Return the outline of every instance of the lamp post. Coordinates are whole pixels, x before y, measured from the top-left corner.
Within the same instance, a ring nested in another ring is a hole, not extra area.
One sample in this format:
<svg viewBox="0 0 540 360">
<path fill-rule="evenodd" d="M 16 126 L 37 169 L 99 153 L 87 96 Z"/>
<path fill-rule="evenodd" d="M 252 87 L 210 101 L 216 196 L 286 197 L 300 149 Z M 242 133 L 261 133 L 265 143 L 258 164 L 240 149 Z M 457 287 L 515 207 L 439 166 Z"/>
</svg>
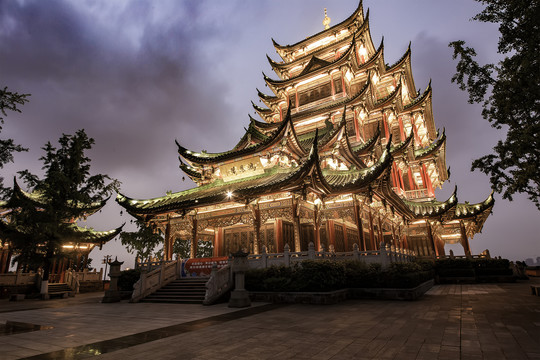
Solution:
<svg viewBox="0 0 540 360">
<path fill-rule="evenodd" d="M 109 263 L 109 261 L 112 257 L 112 255 L 105 255 L 102 261 L 102 264 L 105 264 L 105 266 L 103 280 L 103 287 L 105 284 L 105 282 L 107 274 L 107 266 Z"/>
</svg>

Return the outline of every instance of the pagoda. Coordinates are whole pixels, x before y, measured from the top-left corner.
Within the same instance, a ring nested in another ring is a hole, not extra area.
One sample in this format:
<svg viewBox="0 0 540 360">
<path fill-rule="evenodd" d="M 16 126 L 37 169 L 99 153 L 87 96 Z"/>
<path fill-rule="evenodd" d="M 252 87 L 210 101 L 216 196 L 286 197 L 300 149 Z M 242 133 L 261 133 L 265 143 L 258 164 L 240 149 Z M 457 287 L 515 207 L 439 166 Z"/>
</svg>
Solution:
<svg viewBox="0 0 540 360">
<path fill-rule="evenodd" d="M 226 256 L 242 248 L 252 254 L 283 252 L 286 243 L 292 251 L 306 251 L 311 241 L 318 250 L 322 248 L 336 252 L 351 251 L 356 243 L 361 251 L 376 250 L 382 243 L 411 250 L 421 257 L 444 256 L 446 244 L 461 243 L 466 254 L 470 254 L 469 239 L 481 230 L 494 205 L 492 194 L 478 204 L 458 203 L 456 189 L 447 200 L 436 200 L 434 191 L 450 177 L 445 158 L 446 132 L 437 130 L 433 118 L 431 82 L 423 92 L 417 92 L 411 69 L 411 47 L 392 65 L 385 65 L 383 41 L 376 48 L 370 35 L 369 11 L 364 15 L 361 0 L 356 10 L 341 23 L 331 26 L 325 9 L 324 30 L 292 45 L 281 45 L 272 39 L 279 61 L 266 56 L 275 76 L 262 75 L 271 95 L 256 90 L 263 106 L 252 104 L 260 119 L 250 118 L 245 133 L 233 149 L 219 153 L 189 150 L 177 142 L 180 167 L 196 184 L 194 188 L 151 199 L 134 199 L 119 193 L 116 201 L 131 214 L 155 226 L 165 234 L 164 255 L 167 260 L 172 258 L 172 243 L 178 239 L 191 241 L 191 257 L 196 257 L 197 241 L 212 241 L 215 256 Z"/>
<path fill-rule="evenodd" d="M 69 225 L 62 234 L 60 251 L 54 254 L 50 270 L 53 280 L 62 279 L 65 271 L 69 268 L 79 271 L 87 267 L 90 252 L 97 246 L 101 248 L 104 244 L 114 238 L 121 232 L 123 225 L 110 231 L 97 231 L 93 229 L 79 226 L 75 223 L 80 219 L 65 219 L 64 223 Z M 2 238 L 0 244 L 0 273 L 8 272 L 12 256 L 16 255 L 10 245 L 10 236 L 15 231 L 23 230 L 9 226 L 12 212 L 22 207 L 28 206 L 38 209 L 44 208 L 45 201 L 38 191 L 28 192 L 23 190 L 15 179 L 10 198 L 6 201 L 0 201 L 0 234 Z M 82 220 L 101 210 L 107 200 L 85 204 L 78 204 Z M 25 258 L 18 261 L 18 267 L 22 268 L 30 264 L 25 264 Z"/>
</svg>

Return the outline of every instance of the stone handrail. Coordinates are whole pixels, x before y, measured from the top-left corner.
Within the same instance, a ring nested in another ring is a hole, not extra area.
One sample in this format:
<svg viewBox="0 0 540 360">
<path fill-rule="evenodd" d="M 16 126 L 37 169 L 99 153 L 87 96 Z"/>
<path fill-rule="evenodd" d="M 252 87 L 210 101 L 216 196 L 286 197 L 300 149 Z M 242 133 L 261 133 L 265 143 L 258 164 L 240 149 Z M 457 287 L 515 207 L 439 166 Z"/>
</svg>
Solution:
<svg viewBox="0 0 540 360">
<path fill-rule="evenodd" d="M 38 284 L 39 282 L 38 278 L 38 274 L 33 272 L 31 273 L 24 273 L 19 271 L 19 272 L 0 274 L 0 285 L 9 285 L 13 286 L 18 285 L 25 285 Z"/>
<path fill-rule="evenodd" d="M 224 294 L 231 289 L 233 285 L 231 267 L 229 264 L 225 266 L 218 270 L 217 266 L 215 263 L 212 268 L 212 272 L 209 279 L 206 284 L 206 289 L 205 298 L 203 302 L 204 305 L 210 305 L 214 303 Z"/>
<path fill-rule="evenodd" d="M 85 270 L 76 272 L 78 276 L 79 282 L 90 281 L 101 281 L 103 277 L 103 269 L 99 269 L 101 270 L 99 272 L 95 270 L 93 271 L 88 271 L 86 268 Z"/>
<path fill-rule="evenodd" d="M 161 266 L 147 273 L 141 273 L 140 279 L 134 284 L 134 288 L 130 302 L 138 302 L 142 299 L 168 283 L 176 279 L 179 273 L 180 261 L 176 260 L 174 261 L 162 262 Z"/>
<path fill-rule="evenodd" d="M 73 271 L 71 270 L 67 270 L 65 274 L 65 281 L 70 288 L 72 289 L 75 294 L 79 293 L 80 284 L 78 272 Z"/>
<path fill-rule="evenodd" d="M 37 279 L 38 273 L 33 272 L 25 273 L 19 271 L 16 272 L 0 274 L 0 285 L 27 285 L 36 284 L 40 282 L 41 278 Z M 77 272 L 72 272 L 77 274 L 79 282 L 88 281 L 101 281 L 103 276 L 103 270 L 98 271 L 90 271 L 86 270 Z M 52 276 L 58 274 L 51 274 L 48 281 L 52 282 Z M 66 270 L 66 277 L 67 273 L 71 270 Z M 69 283 L 66 279 L 65 283 Z"/>
<path fill-rule="evenodd" d="M 379 250 L 365 251 L 359 251 L 358 245 L 354 243 L 353 251 L 345 252 L 333 252 L 332 246 L 328 252 L 321 246 L 321 251 L 316 251 L 313 243 L 309 243 L 308 251 L 298 252 L 291 252 L 288 244 L 285 245 L 283 253 L 266 253 L 266 249 L 263 245 L 261 254 L 248 256 L 249 268 L 266 268 L 272 266 L 289 266 L 294 263 L 300 262 L 304 260 L 329 259 L 341 261 L 344 260 L 358 260 L 367 263 L 380 263 L 384 268 L 395 262 L 409 262 L 414 260 L 415 256 L 414 252 L 381 243 Z"/>
</svg>

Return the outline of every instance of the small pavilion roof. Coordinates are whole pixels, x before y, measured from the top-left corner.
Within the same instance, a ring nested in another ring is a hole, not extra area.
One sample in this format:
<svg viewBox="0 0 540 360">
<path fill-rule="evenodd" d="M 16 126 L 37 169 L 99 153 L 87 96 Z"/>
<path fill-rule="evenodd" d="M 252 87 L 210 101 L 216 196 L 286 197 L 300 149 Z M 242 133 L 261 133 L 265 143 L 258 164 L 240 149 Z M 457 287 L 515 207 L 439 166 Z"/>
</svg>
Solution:
<svg viewBox="0 0 540 360">
<path fill-rule="evenodd" d="M 463 219 L 476 217 L 489 210 L 494 206 L 495 201 L 493 195 L 493 190 L 485 201 L 474 204 L 470 204 L 467 202 L 463 204 L 458 204 L 455 211 L 455 219 Z"/>
<path fill-rule="evenodd" d="M 202 174 L 193 167 L 187 164 L 183 163 L 180 156 L 179 155 L 179 160 L 180 164 L 179 166 L 182 171 L 189 177 L 194 181 L 198 180 L 202 178 Z"/>
<path fill-rule="evenodd" d="M 30 192 L 24 191 L 19 185 L 15 177 L 14 180 L 13 192 L 11 198 L 5 203 L 6 207 L 17 206 L 14 202 L 17 199 L 23 199 L 35 204 L 36 207 L 41 207 L 46 204 L 46 200 L 44 199 L 42 194 L 36 191 Z M 106 203 L 109 198 L 100 201 L 89 203 L 77 203 L 76 206 L 84 212 L 88 216 L 93 214 L 100 210 Z"/>
<path fill-rule="evenodd" d="M 412 111 L 415 108 L 419 107 L 423 104 L 426 99 L 428 99 L 432 92 L 431 79 L 430 81 L 427 88 L 426 89 L 422 94 L 422 95 L 417 96 L 412 102 L 406 105 L 404 105 L 404 110 Z"/>
<path fill-rule="evenodd" d="M 410 59 L 411 53 L 411 42 L 409 42 L 408 48 L 401 58 L 397 60 L 394 64 L 386 66 L 386 70 L 390 72 L 393 70 L 398 68 L 409 59 Z"/>
<path fill-rule="evenodd" d="M 122 230 L 125 224 L 123 224 L 119 227 L 115 229 L 108 231 L 97 231 L 91 228 L 87 228 L 78 226 L 73 224 L 72 226 L 73 236 L 70 238 L 66 238 L 66 241 L 72 241 L 89 243 L 98 244 L 98 245 L 103 244 L 111 240 L 119 234 Z"/>
<path fill-rule="evenodd" d="M 179 155 L 190 162 L 201 164 L 212 164 L 225 161 L 242 156 L 250 155 L 263 150 L 266 148 L 271 146 L 282 138 L 289 126 L 292 126 L 292 121 L 290 115 L 290 107 L 289 105 L 285 121 L 281 122 L 279 127 L 272 136 L 270 136 L 265 140 L 260 143 L 241 148 L 219 153 L 193 152 L 182 146 L 176 141 L 178 149 Z"/>
<path fill-rule="evenodd" d="M 414 137 L 414 133 L 411 129 L 411 131 L 409 135 L 405 140 L 394 146 L 392 146 L 391 151 L 393 155 L 396 155 L 401 153 L 404 152 L 413 141 Z"/>
<path fill-rule="evenodd" d="M 445 130 L 443 127 L 443 132 L 441 136 L 439 137 L 428 146 L 424 148 L 414 150 L 415 159 L 419 160 L 424 159 L 428 157 L 439 149 L 445 144 L 446 140 Z"/>
<path fill-rule="evenodd" d="M 352 148 L 356 156 L 364 155 L 370 152 L 372 148 L 376 145 L 381 133 L 380 126 L 377 126 L 377 129 L 374 135 L 363 144 L 356 146 Z"/>
<path fill-rule="evenodd" d="M 330 49 L 335 48 L 341 47 L 341 44 L 345 44 L 352 41 L 353 38 L 359 34 L 363 33 L 364 31 L 368 30 L 369 26 L 369 8 L 364 20 L 361 26 L 359 26 L 355 32 L 335 42 L 332 42 L 324 46 L 318 48 L 313 51 L 306 54 L 302 56 L 297 57 L 293 60 L 289 62 L 277 62 L 272 59 L 267 55 L 267 59 L 269 63 L 273 70 L 277 73 L 284 71 L 304 62 L 314 56 L 317 56 L 321 54 Z M 274 45 L 276 44 L 272 38 Z"/>
<path fill-rule="evenodd" d="M 256 88 L 259 98 L 263 101 L 266 106 L 269 107 L 274 103 L 280 100 L 278 97 L 269 95 L 263 93 L 257 88 Z"/>
<path fill-rule="evenodd" d="M 353 39 L 350 45 L 346 51 L 337 59 L 331 62 L 320 59 L 313 57 L 301 73 L 296 76 L 283 80 L 275 80 L 270 78 L 263 73 L 263 77 L 265 81 L 270 87 L 274 88 L 280 86 L 285 86 L 290 83 L 300 81 L 305 78 L 311 74 L 315 71 L 321 71 L 330 69 L 330 68 L 339 66 L 345 63 L 352 52 L 354 48 L 355 37 Z"/>
<path fill-rule="evenodd" d="M 381 108 L 390 103 L 394 100 L 396 99 L 397 95 L 401 93 L 401 87 L 402 89 L 401 82 L 396 86 L 396 87 L 393 92 L 392 92 L 383 98 L 377 100 L 373 107 L 373 109 Z"/>
<path fill-rule="evenodd" d="M 315 39 L 318 38 L 327 36 L 328 34 L 332 34 L 339 30 L 347 28 L 355 21 L 358 16 L 360 16 L 363 22 L 363 9 L 362 0 L 360 0 L 358 5 L 356 9 L 348 18 L 337 24 L 331 27 L 313 35 L 306 38 L 294 44 L 290 45 L 279 45 L 273 38 L 272 41 L 274 46 L 278 52 L 288 51 L 292 51 L 297 48 L 302 48 Z"/>
<path fill-rule="evenodd" d="M 453 208 L 457 206 L 458 202 L 457 197 L 457 186 L 456 186 L 453 193 L 447 200 L 442 202 L 435 200 L 424 202 L 415 202 L 403 199 L 403 201 L 415 215 L 417 219 L 418 218 L 437 218 L 449 211 Z"/>
<path fill-rule="evenodd" d="M 281 124 L 281 122 L 266 122 L 260 121 L 254 118 L 249 114 L 248 115 L 250 121 L 256 128 L 265 132 L 270 130 L 276 130 Z"/>
</svg>

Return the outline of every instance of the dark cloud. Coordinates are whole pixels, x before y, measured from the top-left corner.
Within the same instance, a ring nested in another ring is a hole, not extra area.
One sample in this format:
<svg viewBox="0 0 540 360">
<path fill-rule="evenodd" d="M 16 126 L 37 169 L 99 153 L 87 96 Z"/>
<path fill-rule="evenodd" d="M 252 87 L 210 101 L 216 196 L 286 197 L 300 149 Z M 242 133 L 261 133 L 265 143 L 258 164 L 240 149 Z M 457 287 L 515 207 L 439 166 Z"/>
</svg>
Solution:
<svg viewBox="0 0 540 360">
<path fill-rule="evenodd" d="M 22 114 L 9 115 L 3 134 L 31 148 L 31 153 L 17 155 L 15 164 L 5 169 L 3 175 L 8 179 L 15 171 L 27 168 L 39 173 L 40 146 L 83 127 L 97 142 L 91 153 L 94 172 L 107 173 L 123 182 L 122 192 L 130 196 L 144 198 L 159 196 L 170 190 L 176 191 L 193 186 L 189 181 L 182 181 L 174 139 L 191 149 L 217 152 L 230 149 L 239 139 L 248 123 L 247 112 L 254 114 L 249 100 L 258 101 L 255 88 L 270 94 L 263 81 L 260 70 L 275 78 L 266 60 L 265 53 L 278 60 L 271 42 L 271 36 L 282 44 L 293 43 L 322 30 L 323 9 L 326 5 L 333 24 L 347 18 L 359 3 L 355 0 L 328 3 L 321 0 L 294 2 L 284 0 L 260 1 L 102 1 L 83 2 L 64 0 L 0 1 L 0 71 L 2 83 L 17 91 L 32 93 L 31 102 L 25 105 Z M 412 39 L 413 71 L 417 87 L 424 89 L 432 78 L 435 120 L 438 127 L 446 127 L 448 137 L 447 162 L 452 168 L 452 183 L 445 185 L 440 197 L 446 196 L 458 183 L 460 200 L 480 201 L 490 192 L 487 176 L 469 172 L 471 160 L 488 153 L 499 135 L 480 116 L 479 107 L 467 104 L 466 97 L 450 80 L 455 67 L 447 43 L 463 37 L 487 52 L 496 41 L 496 34 L 481 31 L 468 21 L 478 10 L 476 3 L 466 0 L 445 3 L 428 0 L 404 1 L 400 0 L 366 1 L 363 6 L 370 9 L 370 31 L 377 46 L 384 34 L 386 62 L 392 63 L 401 57 Z M 534 220 L 538 213 L 520 197 L 514 204 L 498 201 L 493 217 L 488 220 L 485 232 L 471 243 L 475 252 L 494 247 L 497 255 L 521 258 L 527 253 L 539 254 L 538 246 L 524 241 L 527 251 L 506 245 L 510 230 L 532 240 L 539 229 Z M 119 208 L 111 201 L 102 215 L 88 221 L 100 230 L 115 227 L 127 218 L 118 216 Z M 120 245 L 111 245 L 109 252 L 119 252 Z M 500 224 L 509 224 L 504 231 L 499 228 Z"/>
</svg>

